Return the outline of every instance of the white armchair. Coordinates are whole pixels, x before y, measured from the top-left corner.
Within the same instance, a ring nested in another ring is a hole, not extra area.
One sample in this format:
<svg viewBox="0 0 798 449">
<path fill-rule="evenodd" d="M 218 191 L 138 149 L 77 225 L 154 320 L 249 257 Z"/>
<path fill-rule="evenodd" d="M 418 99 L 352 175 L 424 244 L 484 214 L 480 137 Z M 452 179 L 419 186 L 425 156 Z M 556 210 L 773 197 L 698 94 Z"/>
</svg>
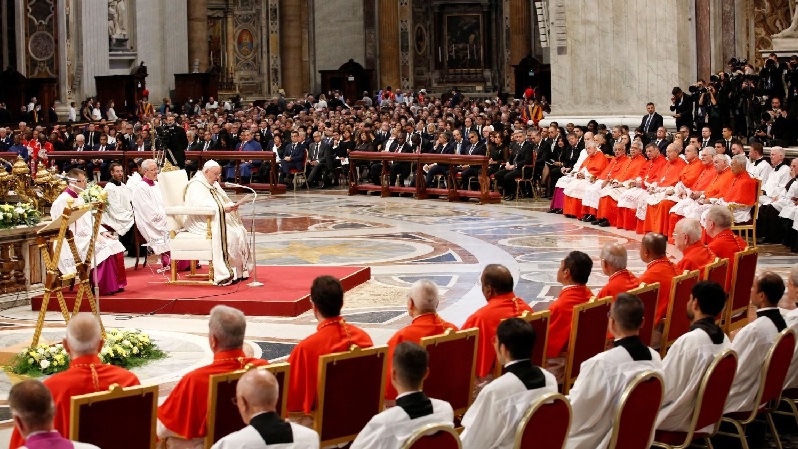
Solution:
<svg viewBox="0 0 798 449">
<path fill-rule="evenodd" d="M 204 207 L 185 207 L 183 198 L 188 181 L 186 170 L 170 170 L 168 165 L 158 176 L 159 188 L 161 192 L 167 218 L 167 223 L 170 234 L 170 254 L 171 258 L 170 269 L 170 283 L 177 284 L 193 284 L 210 285 L 214 283 L 212 232 L 212 220 L 216 211 L 212 208 Z M 198 215 L 206 217 L 207 231 L 205 235 L 197 235 L 184 230 L 184 220 L 187 215 Z M 176 261 L 185 260 L 190 261 L 190 272 L 187 276 L 189 280 L 178 280 Z M 196 274 L 196 266 L 198 261 L 207 261 L 209 266 L 208 274 Z"/>
</svg>

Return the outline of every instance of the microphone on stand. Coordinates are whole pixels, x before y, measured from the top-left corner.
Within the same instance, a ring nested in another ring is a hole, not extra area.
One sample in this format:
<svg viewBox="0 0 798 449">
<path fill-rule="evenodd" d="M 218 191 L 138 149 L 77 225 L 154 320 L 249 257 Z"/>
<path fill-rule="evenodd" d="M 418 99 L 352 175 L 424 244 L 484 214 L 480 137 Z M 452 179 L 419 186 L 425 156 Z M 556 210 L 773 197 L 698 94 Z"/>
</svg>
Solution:
<svg viewBox="0 0 798 449">
<path fill-rule="evenodd" d="M 259 287 L 265 285 L 257 280 L 257 259 L 255 256 L 255 243 L 254 226 L 255 218 L 254 203 L 257 198 L 257 192 L 250 187 L 230 182 L 224 182 L 224 187 L 231 188 L 240 188 L 248 190 L 252 192 L 253 196 L 251 203 L 253 209 L 252 214 L 251 227 L 250 231 L 251 235 L 251 254 L 255 259 L 253 274 L 253 281 L 247 284 L 251 287 Z"/>
</svg>

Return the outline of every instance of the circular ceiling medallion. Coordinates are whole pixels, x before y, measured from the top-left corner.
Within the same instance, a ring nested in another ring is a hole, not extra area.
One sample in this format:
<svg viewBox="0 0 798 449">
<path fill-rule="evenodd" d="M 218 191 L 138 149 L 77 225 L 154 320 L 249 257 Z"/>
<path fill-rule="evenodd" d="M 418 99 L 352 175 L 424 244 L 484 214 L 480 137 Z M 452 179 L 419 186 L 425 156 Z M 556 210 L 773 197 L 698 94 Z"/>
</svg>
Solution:
<svg viewBox="0 0 798 449">
<path fill-rule="evenodd" d="M 29 53 L 31 57 L 38 61 L 44 61 L 52 58 L 55 50 L 55 43 L 52 35 L 44 31 L 38 31 L 30 36 L 29 41 Z"/>
</svg>

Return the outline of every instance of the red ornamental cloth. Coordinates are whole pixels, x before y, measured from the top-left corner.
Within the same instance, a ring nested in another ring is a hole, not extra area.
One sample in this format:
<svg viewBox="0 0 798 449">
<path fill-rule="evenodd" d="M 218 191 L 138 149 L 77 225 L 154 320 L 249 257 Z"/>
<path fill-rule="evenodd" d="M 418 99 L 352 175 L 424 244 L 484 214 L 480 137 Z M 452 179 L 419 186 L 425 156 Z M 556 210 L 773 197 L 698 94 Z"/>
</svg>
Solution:
<svg viewBox="0 0 798 449">
<path fill-rule="evenodd" d="M 547 358 L 557 358 L 565 348 L 570 337 L 572 322 L 573 310 L 574 306 L 587 302 L 593 294 L 588 287 L 584 285 L 570 285 L 563 288 L 557 300 L 550 305 L 549 309 L 551 313 L 546 352 Z"/>
<path fill-rule="evenodd" d="M 477 377 L 485 377 L 490 373 L 496 357 L 492 340 L 501 321 L 507 318 L 518 317 L 525 311 L 533 312 L 532 308 L 524 301 L 511 292 L 506 294 L 495 296 L 489 299 L 487 304 L 472 314 L 460 329 L 479 328 L 479 341 L 477 354 L 476 373 Z"/>
<path fill-rule="evenodd" d="M 398 394 L 391 382 L 392 359 L 396 345 L 404 341 L 408 341 L 419 343 L 422 338 L 432 336 L 443 334 L 447 329 L 458 330 L 456 326 L 443 320 L 436 313 L 432 312 L 419 315 L 412 320 L 411 324 L 401 329 L 394 334 L 388 342 L 388 356 L 387 360 L 385 398 L 387 400 L 394 400 Z"/>
<path fill-rule="evenodd" d="M 610 275 L 608 282 L 598 293 L 595 297 L 600 298 L 611 296 L 614 300 L 618 294 L 623 293 L 638 287 L 640 282 L 634 274 L 624 268 Z"/>
<path fill-rule="evenodd" d="M 353 344 L 361 348 L 368 348 L 373 346 L 373 342 L 367 333 L 356 326 L 346 323 L 341 316 L 324 320 L 318 324 L 316 333 L 301 341 L 292 351 L 287 361 L 291 366 L 287 409 L 291 412 L 302 412 L 309 414 L 314 410 L 318 377 L 318 367 L 319 357 L 332 353 L 348 351 Z"/>
<path fill-rule="evenodd" d="M 639 281 L 648 285 L 659 282 L 660 286 L 658 297 L 657 309 L 654 322 L 655 328 L 660 321 L 664 319 L 666 314 L 670 296 L 672 280 L 677 274 L 674 264 L 668 260 L 667 256 L 664 256 L 648 263 L 646 271 L 639 277 Z"/>
<path fill-rule="evenodd" d="M 682 273 L 686 270 L 690 271 L 695 270 L 703 270 L 705 266 L 713 262 L 716 258 L 715 254 L 710 248 L 699 241 L 687 247 L 683 253 L 683 257 L 676 265 L 676 269 L 677 273 Z"/>
<path fill-rule="evenodd" d="M 70 361 L 70 367 L 65 371 L 55 374 L 43 381 L 52 394 L 56 408 L 54 420 L 54 428 L 62 435 L 68 436 L 69 432 L 71 405 L 71 397 L 91 393 L 106 391 L 113 383 L 125 387 L 136 386 L 140 384 L 136 375 L 125 369 L 111 365 L 103 364 L 97 355 L 79 357 Z M 24 440 L 15 427 L 9 445 L 9 449 L 15 449 L 23 445 Z"/>
<path fill-rule="evenodd" d="M 735 253 L 743 251 L 747 246 L 745 240 L 733 233 L 731 230 L 727 229 L 718 234 L 707 246 L 718 258 L 727 258 L 729 262 L 727 274 L 725 290 L 727 293 L 730 291 L 732 275 L 734 270 L 734 257 Z"/>
<path fill-rule="evenodd" d="M 266 360 L 246 356 L 243 350 L 238 350 L 221 351 L 214 354 L 214 361 L 210 364 L 190 372 L 183 376 L 158 410 L 158 418 L 166 428 L 186 439 L 200 438 L 206 435 L 209 383 L 210 375 L 227 373 L 243 369 L 249 364 L 260 366 L 269 364 Z"/>
</svg>

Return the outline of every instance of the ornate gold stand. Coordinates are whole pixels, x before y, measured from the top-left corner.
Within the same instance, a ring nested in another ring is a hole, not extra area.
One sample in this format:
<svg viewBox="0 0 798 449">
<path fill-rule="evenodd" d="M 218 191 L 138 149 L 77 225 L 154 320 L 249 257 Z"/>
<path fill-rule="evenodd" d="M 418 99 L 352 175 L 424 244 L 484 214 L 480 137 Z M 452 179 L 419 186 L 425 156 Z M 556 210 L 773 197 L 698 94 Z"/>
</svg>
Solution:
<svg viewBox="0 0 798 449">
<path fill-rule="evenodd" d="M 65 322 L 68 323 L 71 317 L 78 313 L 85 293 L 91 307 L 92 314 L 96 317 L 100 325 L 103 338 L 105 338 L 105 330 L 100 318 L 95 298 L 92 292 L 89 275 L 96 241 L 98 235 L 104 204 L 100 203 L 73 207 L 70 200 L 59 218 L 60 226 L 43 228 L 38 234 L 37 242 L 45 264 L 46 272 L 45 290 L 32 341 L 31 348 L 35 348 L 38 344 L 51 294 L 55 293 Z M 85 213 L 90 213 L 92 206 L 97 210 L 93 226 L 91 238 L 85 259 L 81 260 L 72 232 L 68 227 Z M 75 260 L 76 273 L 64 276 L 58 268 L 58 262 L 65 239 Z M 63 294 L 63 287 L 64 281 L 77 279 L 79 283 L 73 312 L 70 317 Z"/>
</svg>

